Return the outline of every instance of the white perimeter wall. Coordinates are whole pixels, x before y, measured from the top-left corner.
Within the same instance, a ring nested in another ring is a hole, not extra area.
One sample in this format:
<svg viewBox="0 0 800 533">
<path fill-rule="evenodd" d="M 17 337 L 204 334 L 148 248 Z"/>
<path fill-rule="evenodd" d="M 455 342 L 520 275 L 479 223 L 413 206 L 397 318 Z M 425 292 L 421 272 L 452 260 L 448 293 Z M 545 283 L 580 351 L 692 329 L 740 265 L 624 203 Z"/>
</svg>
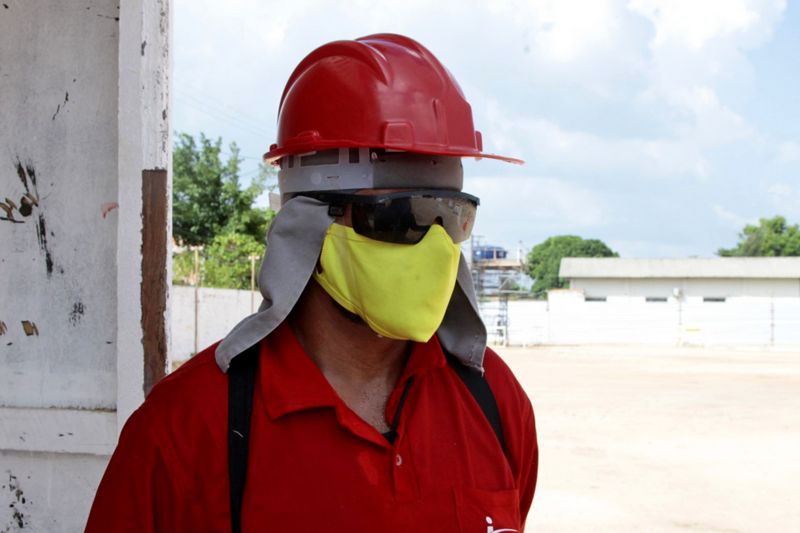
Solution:
<svg viewBox="0 0 800 533">
<path fill-rule="evenodd" d="M 601 278 L 595 279 L 577 278 L 570 281 L 570 288 L 584 291 L 588 297 L 625 296 L 660 297 L 672 296 L 675 289 L 679 289 L 684 297 L 737 297 L 741 296 L 762 297 L 791 297 L 800 298 L 800 279 L 751 279 L 741 278 L 705 279 L 671 279 L 655 278 L 639 279 L 635 278 L 621 279 Z"/>
<path fill-rule="evenodd" d="M 491 342 L 515 345 L 556 344 L 663 344 L 800 347 L 800 298 L 774 298 L 752 297 L 729 298 L 726 302 L 703 302 L 701 298 L 687 298 L 680 302 L 672 298 L 665 302 L 646 302 L 644 297 L 624 297 L 610 298 L 605 302 L 586 302 L 580 291 L 556 291 L 551 294 L 550 301 L 509 300 L 505 326 L 500 300 L 481 301 L 481 311 Z M 198 292 L 198 345 L 200 350 L 223 338 L 240 320 L 251 313 L 251 291 L 202 288 Z M 176 361 L 185 360 L 194 353 L 195 288 L 176 286 L 172 288 L 171 358 Z M 254 300 L 255 309 L 261 300 L 257 293 Z"/>
<path fill-rule="evenodd" d="M 702 298 L 669 299 L 665 302 L 646 302 L 644 297 L 610 297 L 604 302 L 586 301 L 579 291 L 556 291 L 550 293 L 550 301 L 508 300 L 507 327 L 503 322 L 502 303 L 497 300 L 481 302 L 481 310 L 491 341 L 513 345 L 556 344 L 650 344 L 796 347 L 800 345 L 800 298 L 737 297 L 729 298 L 724 302 L 703 302 Z"/>
<path fill-rule="evenodd" d="M 81 1 L 3 0 L 0 10 L 0 200 L 6 208 L 0 212 L 0 256 L 0 531 L 82 531 L 99 480 L 126 417 L 143 399 L 143 355 L 140 296 L 142 253 L 142 170 L 168 168 L 170 148 L 167 105 L 169 24 L 169 0 L 87 0 Z M 38 204 L 27 209 L 22 198 L 27 194 Z"/>
<path fill-rule="evenodd" d="M 172 286 L 170 295 L 172 304 L 170 360 L 183 361 L 195 353 L 222 339 L 240 320 L 251 314 L 251 309 L 257 310 L 262 298 L 260 294 L 242 290 L 205 288 L 198 288 L 183 286 Z M 197 313 L 198 326 L 195 330 L 195 308 Z M 195 331 L 197 331 L 197 349 L 195 349 Z M 198 305 L 194 307 L 196 296 Z"/>
</svg>

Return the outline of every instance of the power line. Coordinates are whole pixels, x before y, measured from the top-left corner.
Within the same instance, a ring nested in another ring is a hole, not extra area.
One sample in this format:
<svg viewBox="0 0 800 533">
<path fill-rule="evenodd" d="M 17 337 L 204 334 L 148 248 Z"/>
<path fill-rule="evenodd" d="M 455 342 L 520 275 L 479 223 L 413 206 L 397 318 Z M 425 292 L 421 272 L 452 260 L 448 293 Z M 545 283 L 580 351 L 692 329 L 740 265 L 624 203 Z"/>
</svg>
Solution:
<svg viewBox="0 0 800 533">
<path fill-rule="evenodd" d="M 188 92 L 181 89 L 176 89 L 176 94 L 179 100 L 193 108 L 243 127 L 245 127 L 265 136 L 271 136 L 270 132 L 262 126 L 261 122 L 233 107 L 214 98 L 196 91 Z"/>
<path fill-rule="evenodd" d="M 253 118 L 251 113 L 245 112 L 225 102 L 219 100 L 198 90 L 187 91 L 181 88 L 175 90 L 186 98 L 190 98 L 202 104 L 213 108 L 237 120 L 247 123 L 256 128 L 262 129 L 261 122 Z"/>
<path fill-rule="evenodd" d="M 227 125 L 238 129 L 242 129 L 248 131 L 253 134 L 263 137 L 268 137 L 272 136 L 264 130 L 261 130 L 214 109 L 194 102 L 188 99 L 180 101 L 182 103 L 215 119 Z"/>
<path fill-rule="evenodd" d="M 263 156 L 259 156 L 243 155 L 240 154 L 236 156 L 240 159 L 252 160 L 256 160 L 260 161 L 263 160 Z M 228 152 L 220 151 L 220 155 L 224 155 L 229 157 L 234 155 L 233 154 Z"/>
</svg>

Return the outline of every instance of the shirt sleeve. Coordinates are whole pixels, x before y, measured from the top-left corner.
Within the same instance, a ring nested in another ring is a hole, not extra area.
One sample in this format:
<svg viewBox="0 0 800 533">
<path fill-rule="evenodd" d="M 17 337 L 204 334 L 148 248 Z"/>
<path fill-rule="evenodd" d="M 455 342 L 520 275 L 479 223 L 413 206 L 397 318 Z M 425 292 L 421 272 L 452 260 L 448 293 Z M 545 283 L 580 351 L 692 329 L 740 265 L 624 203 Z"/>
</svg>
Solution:
<svg viewBox="0 0 800 533">
<path fill-rule="evenodd" d="M 105 532 L 134 532 L 147 533 L 167 530 L 160 527 L 158 522 L 163 522 L 165 508 L 163 491 L 169 484 L 165 482 L 166 474 L 157 443 L 150 430 L 146 407 L 143 406 L 133 413 L 123 428 L 118 445 L 112 456 L 99 486 L 91 509 L 86 528 L 86 533 Z"/>
</svg>

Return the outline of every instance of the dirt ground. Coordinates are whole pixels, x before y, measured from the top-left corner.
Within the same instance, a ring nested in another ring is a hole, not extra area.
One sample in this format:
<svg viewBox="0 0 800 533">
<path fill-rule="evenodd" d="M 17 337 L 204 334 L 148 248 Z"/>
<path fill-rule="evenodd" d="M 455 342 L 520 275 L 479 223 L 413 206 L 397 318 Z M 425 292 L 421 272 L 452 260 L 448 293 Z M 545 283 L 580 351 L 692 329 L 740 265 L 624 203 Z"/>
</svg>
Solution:
<svg viewBox="0 0 800 533">
<path fill-rule="evenodd" d="M 800 353 L 780 353 L 758 350 L 632 347 L 598 347 L 497 348 L 528 392 L 535 408 L 540 449 L 539 482 L 526 530 L 538 532 L 800 532 Z"/>
</svg>

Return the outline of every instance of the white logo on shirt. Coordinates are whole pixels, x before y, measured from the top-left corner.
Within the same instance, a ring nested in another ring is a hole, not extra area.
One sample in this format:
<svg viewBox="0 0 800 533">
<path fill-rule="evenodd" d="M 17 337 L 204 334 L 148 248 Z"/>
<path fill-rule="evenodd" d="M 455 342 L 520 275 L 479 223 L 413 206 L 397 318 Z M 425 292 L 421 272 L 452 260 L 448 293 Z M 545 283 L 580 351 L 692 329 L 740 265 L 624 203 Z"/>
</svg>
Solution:
<svg viewBox="0 0 800 533">
<path fill-rule="evenodd" d="M 487 516 L 486 519 L 487 524 L 488 524 L 486 533 L 518 533 L 517 529 L 504 528 L 502 529 L 495 529 L 493 525 L 493 521 L 491 517 Z"/>
</svg>

